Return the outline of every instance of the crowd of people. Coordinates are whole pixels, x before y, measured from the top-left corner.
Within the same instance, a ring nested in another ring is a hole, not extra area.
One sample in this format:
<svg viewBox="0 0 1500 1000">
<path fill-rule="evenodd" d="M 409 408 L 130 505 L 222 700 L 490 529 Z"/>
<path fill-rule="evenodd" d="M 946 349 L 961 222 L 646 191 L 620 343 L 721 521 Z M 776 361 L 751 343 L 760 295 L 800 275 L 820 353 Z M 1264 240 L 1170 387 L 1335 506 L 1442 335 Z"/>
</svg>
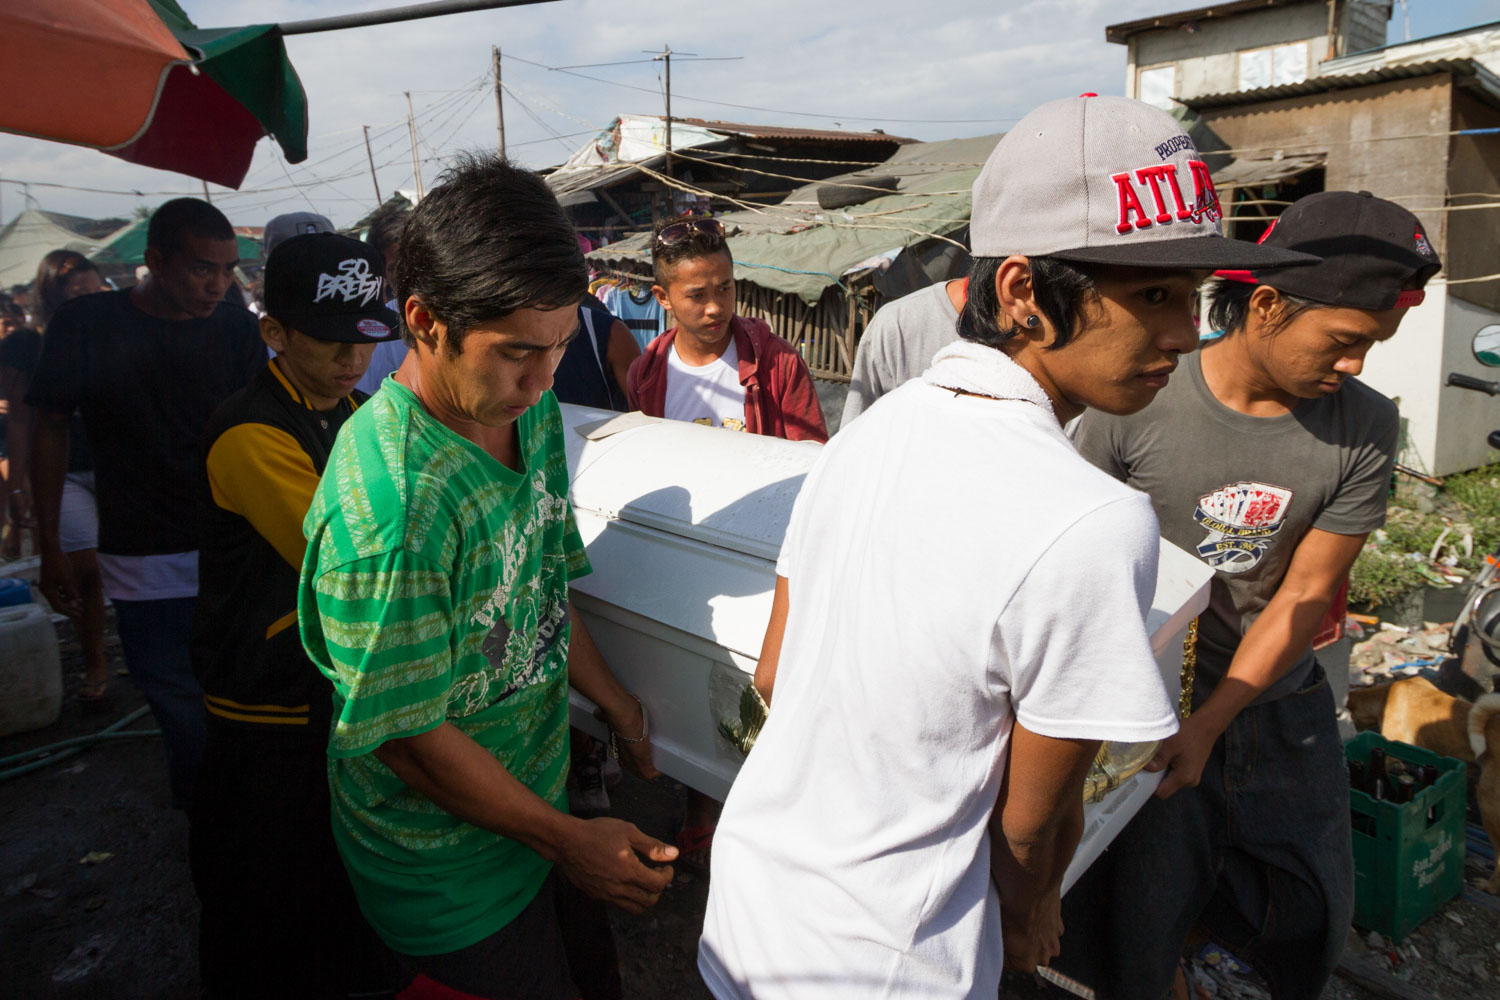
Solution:
<svg viewBox="0 0 1500 1000">
<path fill-rule="evenodd" d="M 1368 534 L 1381 524 L 1396 440 L 1395 405 L 1355 380 L 1368 350 L 1391 337 L 1440 264 L 1414 215 L 1367 193 L 1327 192 L 1294 203 L 1258 245 L 1224 238 L 1212 179 L 1172 116 L 1131 99 L 1088 96 L 1043 104 L 1000 141 L 974 185 L 970 274 L 884 305 L 862 337 L 840 431 L 830 439 L 812 378 L 796 347 L 735 310 L 734 258 L 714 218 L 669 219 L 653 228 L 654 295 L 673 322 L 645 348 L 594 298 L 576 232 L 541 177 L 493 157 L 464 156 L 410 213 L 383 213 L 362 243 L 311 212 L 271 220 L 256 312 L 226 300 L 239 256 L 233 229 L 217 208 L 192 198 L 167 202 L 151 218 L 144 281 L 107 292 L 87 259 L 59 251 L 42 262 L 34 330 L 22 315 L 0 345 L 13 521 L 35 525 L 43 591 L 84 640 L 87 698 L 105 697 L 104 598 L 113 604 L 126 667 L 162 729 L 173 801 L 190 815 L 190 867 L 201 906 L 199 965 L 206 997 L 611 998 L 622 988 L 606 907 L 649 909 L 685 862 L 711 866 L 698 969 L 715 997 L 996 997 L 1002 969 L 1050 965 L 1106 997 L 1157 1000 L 1183 988 L 1177 963 L 1190 936 L 1205 931 L 1256 967 L 1278 999 L 1319 996 L 1348 929 L 1354 889 L 1335 696 L 1312 651 L 1313 636 Z M 693 792 L 675 845 L 600 811 L 570 811 L 567 784 L 597 785 L 606 760 L 655 778 L 648 707 L 619 683 L 573 607 L 568 584 L 591 570 L 570 506 L 560 400 L 825 445 L 794 504 L 755 682 L 769 716 L 724 805 Z M 1102 741 L 1157 742 L 1158 793 L 1065 897 L 1060 884 L 1082 830 L 1082 781 Z M 1195 554 L 1216 571 L 1198 636 L 1198 678 L 1183 718 L 1164 687 L 1147 632 L 1160 536 Z M 597 704 L 608 741 L 569 736 L 568 688 Z M 1200 350 L 1199 287 L 1209 281 L 1211 339 Z"/>
</svg>

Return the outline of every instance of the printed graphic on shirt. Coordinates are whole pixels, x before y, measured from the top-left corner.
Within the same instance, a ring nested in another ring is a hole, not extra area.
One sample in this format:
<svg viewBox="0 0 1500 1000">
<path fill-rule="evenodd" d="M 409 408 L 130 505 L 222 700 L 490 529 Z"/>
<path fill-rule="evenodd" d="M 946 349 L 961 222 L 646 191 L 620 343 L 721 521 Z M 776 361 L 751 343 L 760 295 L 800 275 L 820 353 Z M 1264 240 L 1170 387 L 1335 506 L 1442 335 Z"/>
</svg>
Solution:
<svg viewBox="0 0 1500 1000">
<path fill-rule="evenodd" d="M 456 680 L 449 697 L 449 715 L 466 716 L 492 705 L 520 689 L 551 680 L 565 665 L 565 659 L 553 656 L 553 649 L 568 619 L 567 603 L 557 595 L 549 596 L 539 579 L 520 579 L 519 571 L 537 554 L 533 550 L 551 527 L 567 522 L 567 501 L 549 492 L 542 469 L 536 469 L 530 479 L 531 502 L 526 505 L 522 524 L 508 523 L 494 544 L 501 563 L 501 577 L 491 597 L 471 616 L 470 623 L 493 627 L 480 646 L 489 667 Z M 543 579 L 555 579 L 547 574 L 556 573 L 565 578 L 567 569 L 557 565 L 561 557 L 542 553 Z"/>
<path fill-rule="evenodd" d="M 707 416 L 692 419 L 693 424 L 709 427 L 718 426 L 731 431 L 743 432 L 746 428 L 743 420 L 731 417 L 724 418 L 722 423 L 716 424 L 714 418 Z"/>
<path fill-rule="evenodd" d="M 1240 482 L 1222 487 L 1199 498 L 1194 518 L 1209 533 L 1197 547 L 1198 556 L 1218 571 L 1234 574 L 1248 572 L 1258 565 L 1270 547 L 1270 539 L 1282 529 L 1293 495 L 1291 490 L 1256 482 Z"/>
</svg>

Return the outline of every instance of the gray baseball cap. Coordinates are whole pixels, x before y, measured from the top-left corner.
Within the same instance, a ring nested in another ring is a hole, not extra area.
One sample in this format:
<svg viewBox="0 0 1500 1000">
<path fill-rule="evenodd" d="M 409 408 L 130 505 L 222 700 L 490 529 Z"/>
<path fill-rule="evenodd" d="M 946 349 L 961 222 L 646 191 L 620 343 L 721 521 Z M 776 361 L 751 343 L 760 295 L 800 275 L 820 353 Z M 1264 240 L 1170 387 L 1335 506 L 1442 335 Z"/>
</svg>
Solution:
<svg viewBox="0 0 1500 1000">
<path fill-rule="evenodd" d="M 1276 267 L 1317 263 L 1318 257 L 1224 237 L 1220 226 L 1221 210 L 1208 168 L 1180 124 L 1166 112 L 1131 98 L 1086 95 L 1050 102 L 1034 109 L 1000 140 L 974 184 L 970 239 L 974 256 L 1051 256 L 1075 261 L 1141 267 L 1207 269 Z"/>
<path fill-rule="evenodd" d="M 266 223 L 262 238 L 264 259 L 269 260 L 271 253 L 279 243 L 293 236 L 315 233 L 335 233 L 335 227 L 327 217 L 313 212 L 299 211 L 276 216 Z"/>
</svg>

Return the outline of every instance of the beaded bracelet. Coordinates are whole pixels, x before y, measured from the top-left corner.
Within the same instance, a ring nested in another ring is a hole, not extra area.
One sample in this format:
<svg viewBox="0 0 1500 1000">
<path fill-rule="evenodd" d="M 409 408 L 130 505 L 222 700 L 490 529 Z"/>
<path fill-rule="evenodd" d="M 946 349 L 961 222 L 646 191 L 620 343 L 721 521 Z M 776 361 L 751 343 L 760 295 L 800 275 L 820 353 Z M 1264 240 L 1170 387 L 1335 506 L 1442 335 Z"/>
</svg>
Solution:
<svg viewBox="0 0 1500 1000">
<path fill-rule="evenodd" d="M 609 750 L 612 757 L 618 759 L 620 755 L 617 741 L 622 741 L 628 744 L 637 744 L 648 741 L 649 735 L 649 719 L 643 702 L 634 693 L 629 694 L 636 701 L 641 710 L 642 718 L 642 734 L 638 737 L 632 738 L 619 733 L 611 726 L 609 726 Z"/>
</svg>

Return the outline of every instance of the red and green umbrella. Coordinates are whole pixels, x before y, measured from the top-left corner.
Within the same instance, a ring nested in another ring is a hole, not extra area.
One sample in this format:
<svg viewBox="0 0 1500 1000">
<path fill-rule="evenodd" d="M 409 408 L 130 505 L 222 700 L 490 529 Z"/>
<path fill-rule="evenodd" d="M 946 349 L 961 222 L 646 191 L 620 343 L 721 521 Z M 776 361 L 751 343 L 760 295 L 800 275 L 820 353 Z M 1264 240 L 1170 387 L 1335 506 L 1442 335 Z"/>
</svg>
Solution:
<svg viewBox="0 0 1500 1000">
<path fill-rule="evenodd" d="M 273 24 L 200 30 L 174 0 L 5 0 L 0 6 L 0 37 L 7 39 L 7 55 L 0 63 L 0 91 L 10 96 L 0 109 L 0 130 L 92 147 L 134 163 L 175 171 L 235 189 L 243 181 L 259 139 L 268 134 L 276 139 L 289 163 L 306 159 L 307 97 L 287 56 L 279 27 Z"/>
</svg>

